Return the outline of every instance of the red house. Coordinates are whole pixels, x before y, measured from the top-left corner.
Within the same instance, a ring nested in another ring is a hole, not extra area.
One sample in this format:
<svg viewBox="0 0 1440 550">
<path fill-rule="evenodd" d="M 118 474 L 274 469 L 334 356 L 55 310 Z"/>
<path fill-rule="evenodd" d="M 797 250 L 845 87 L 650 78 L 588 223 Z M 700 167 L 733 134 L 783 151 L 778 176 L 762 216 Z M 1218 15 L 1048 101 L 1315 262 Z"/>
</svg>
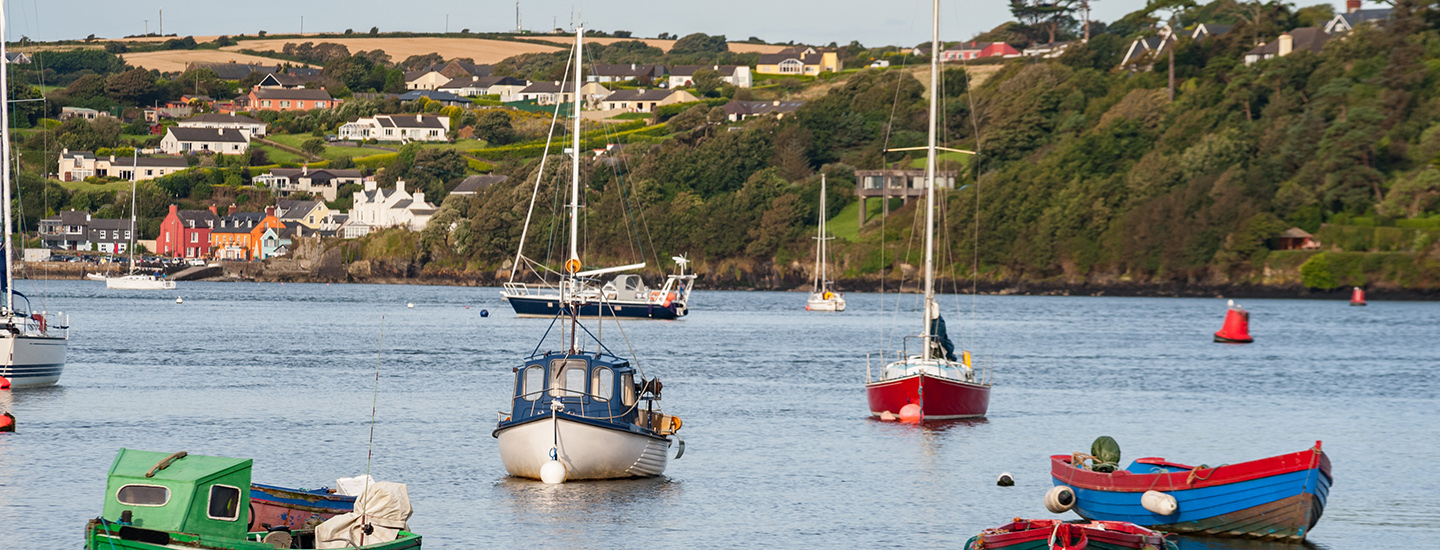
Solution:
<svg viewBox="0 0 1440 550">
<path fill-rule="evenodd" d="M 958 43 L 941 52 L 941 60 L 947 62 L 951 61 L 968 60 L 997 56 L 1004 57 L 1019 57 L 1022 53 L 1005 42 L 981 42 L 972 41 Z"/>
<path fill-rule="evenodd" d="M 214 205 L 207 210 L 178 210 L 176 205 L 171 204 L 168 216 L 163 220 L 156 242 L 157 253 L 164 256 L 188 258 L 207 258 L 210 254 L 210 233 L 215 226 L 218 219 Z"/>
</svg>

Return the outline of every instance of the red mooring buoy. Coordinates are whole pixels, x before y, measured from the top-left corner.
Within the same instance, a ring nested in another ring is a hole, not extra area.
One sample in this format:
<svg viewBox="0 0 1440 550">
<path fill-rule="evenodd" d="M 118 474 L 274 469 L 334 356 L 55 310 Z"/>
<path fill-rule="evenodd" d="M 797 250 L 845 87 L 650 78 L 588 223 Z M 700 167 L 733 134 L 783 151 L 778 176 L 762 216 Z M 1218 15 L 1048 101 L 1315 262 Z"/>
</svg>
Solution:
<svg viewBox="0 0 1440 550">
<path fill-rule="evenodd" d="M 0 390 L 7 390 L 11 388 L 11 383 L 8 378 L 0 377 Z"/>
<path fill-rule="evenodd" d="M 1365 295 L 1364 290 L 1359 287 L 1354 287 L 1352 293 L 1350 304 L 1352 306 L 1366 306 Z"/>
<path fill-rule="evenodd" d="M 15 417 L 8 412 L 0 413 L 0 432 L 15 432 Z"/>
<path fill-rule="evenodd" d="M 1224 343 L 1252 343 L 1253 339 L 1248 332 L 1248 321 L 1249 313 L 1232 301 L 1231 299 L 1224 324 L 1221 330 L 1214 334 L 1214 341 Z"/>
</svg>

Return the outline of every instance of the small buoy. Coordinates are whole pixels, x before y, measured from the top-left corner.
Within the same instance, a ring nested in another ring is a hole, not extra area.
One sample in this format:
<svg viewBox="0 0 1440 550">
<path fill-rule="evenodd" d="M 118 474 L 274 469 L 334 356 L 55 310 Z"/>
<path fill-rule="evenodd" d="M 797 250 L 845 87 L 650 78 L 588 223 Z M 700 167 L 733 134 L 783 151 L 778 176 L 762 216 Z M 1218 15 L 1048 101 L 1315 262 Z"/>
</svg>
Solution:
<svg viewBox="0 0 1440 550">
<path fill-rule="evenodd" d="M 563 483 L 566 479 L 567 474 L 565 466 L 559 460 L 551 459 L 541 466 L 540 476 L 543 483 L 550 484 L 558 484 Z"/>
<path fill-rule="evenodd" d="M 13 415 L 8 412 L 0 413 L 0 432 L 14 432 L 16 423 Z"/>
<path fill-rule="evenodd" d="M 0 377 L 0 390 L 7 390 L 11 388 L 11 383 L 9 379 L 5 377 Z"/>
<path fill-rule="evenodd" d="M 997 485 L 1003 487 L 1008 487 L 1014 485 L 1014 480 L 1012 475 L 1008 472 L 1002 472 L 999 476 L 997 480 Z"/>
<path fill-rule="evenodd" d="M 183 297 L 179 297 L 177 296 L 175 303 L 179 304 L 183 304 Z"/>
<path fill-rule="evenodd" d="M 1350 303 L 1351 306 L 1366 306 L 1365 294 L 1363 289 L 1359 287 L 1353 287 L 1352 296 Z"/>
<path fill-rule="evenodd" d="M 407 303 L 407 308 L 414 308 L 414 304 L 412 303 Z"/>
<path fill-rule="evenodd" d="M 483 317 L 488 317 L 489 314 L 488 310 L 482 309 L 480 312 L 480 316 Z"/>
<path fill-rule="evenodd" d="M 1178 509 L 1178 504 L 1175 498 L 1171 495 L 1159 491 L 1151 490 L 1147 490 L 1142 496 L 1141 503 L 1143 508 L 1154 513 L 1166 516 L 1173 515 Z"/>
<path fill-rule="evenodd" d="M 1059 514 L 1070 510 L 1076 504 L 1076 496 L 1072 489 L 1067 486 L 1060 485 L 1052 488 L 1045 495 L 1044 500 L 1046 508 L 1053 513 Z"/>
<path fill-rule="evenodd" d="M 897 417 L 892 413 L 887 410 L 880 415 L 880 419 L 883 421 L 896 421 Z"/>
<path fill-rule="evenodd" d="M 923 414 L 920 406 L 916 404 L 912 403 L 902 407 L 899 416 L 900 422 L 917 423 L 922 421 Z"/>
<path fill-rule="evenodd" d="M 1248 324 L 1249 312 L 1244 310 L 1242 306 L 1235 304 L 1233 300 L 1229 300 L 1226 318 L 1222 329 L 1214 334 L 1214 341 L 1222 343 L 1252 343 L 1253 339 L 1248 332 Z"/>
<path fill-rule="evenodd" d="M 466 305 L 468 306 L 465 306 L 465 309 L 468 309 L 466 310 L 470 309 L 470 306 Z"/>
</svg>

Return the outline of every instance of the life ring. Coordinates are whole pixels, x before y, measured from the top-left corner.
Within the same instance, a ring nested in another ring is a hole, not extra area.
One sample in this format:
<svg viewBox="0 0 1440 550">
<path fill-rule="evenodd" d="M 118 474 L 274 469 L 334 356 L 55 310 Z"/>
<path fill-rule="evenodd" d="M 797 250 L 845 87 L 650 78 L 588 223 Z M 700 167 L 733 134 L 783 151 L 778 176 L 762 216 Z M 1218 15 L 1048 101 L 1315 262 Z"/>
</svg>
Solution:
<svg viewBox="0 0 1440 550">
<path fill-rule="evenodd" d="M 32 314 L 32 319 L 36 321 L 39 324 L 40 330 L 43 333 L 47 331 L 47 323 L 45 317 L 41 314 Z"/>
<path fill-rule="evenodd" d="M 827 300 L 831 300 L 834 298 L 834 294 L 828 291 L 826 291 L 822 296 L 823 299 L 829 301 Z"/>
<path fill-rule="evenodd" d="M 650 294 L 650 301 L 653 302 L 659 301 L 660 296 L 660 292 L 658 291 L 652 291 Z"/>
</svg>

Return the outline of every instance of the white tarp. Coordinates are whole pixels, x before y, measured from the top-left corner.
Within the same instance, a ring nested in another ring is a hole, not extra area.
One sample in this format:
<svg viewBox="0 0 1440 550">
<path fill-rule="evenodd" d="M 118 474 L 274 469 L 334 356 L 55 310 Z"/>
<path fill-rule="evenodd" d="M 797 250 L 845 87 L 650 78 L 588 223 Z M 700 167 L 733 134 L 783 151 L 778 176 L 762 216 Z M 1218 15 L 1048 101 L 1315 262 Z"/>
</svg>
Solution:
<svg viewBox="0 0 1440 550">
<path fill-rule="evenodd" d="M 338 549 L 358 547 L 396 540 L 399 530 L 407 528 L 407 521 L 412 513 L 406 485 L 392 482 L 371 482 L 367 489 L 357 497 L 353 511 L 329 519 L 316 528 L 316 549 Z M 372 526 L 372 532 L 368 535 L 363 532 L 366 524 Z"/>
<path fill-rule="evenodd" d="M 367 474 L 363 474 L 355 477 L 336 479 L 336 485 L 337 493 L 346 496 L 359 496 L 364 490 L 368 486 L 375 483 L 375 480 Z"/>
</svg>

